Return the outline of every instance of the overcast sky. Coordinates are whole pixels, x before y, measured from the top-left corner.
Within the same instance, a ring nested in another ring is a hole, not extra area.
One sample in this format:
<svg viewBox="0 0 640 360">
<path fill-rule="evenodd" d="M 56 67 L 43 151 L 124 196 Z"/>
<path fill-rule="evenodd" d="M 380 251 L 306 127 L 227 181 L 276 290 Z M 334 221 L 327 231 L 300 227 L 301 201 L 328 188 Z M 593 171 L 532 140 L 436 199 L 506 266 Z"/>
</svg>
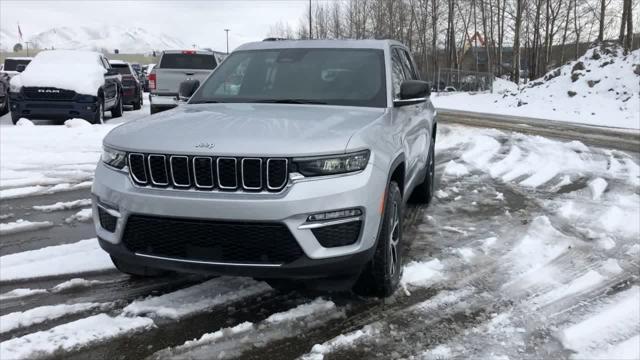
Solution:
<svg viewBox="0 0 640 360">
<path fill-rule="evenodd" d="M 141 27 L 153 32 L 162 32 L 182 40 L 187 44 L 196 44 L 201 47 L 212 47 L 219 50 L 225 50 L 225 34 L 223 29 L 230 28 L 229 41 L 230 50 L 245 42 L 263 39 L 272 25 L 279 21 L 285 22 L 295 26 L 305 11 L 308 0 L 291 0 L 269 1 L 265 0 L 243 1 L 193 1 L 145 0 L 133 1 L 117 0 L 105 1 L 91 0 L 87 1 L 19 0 L 0 0 L 0 27 L 16 34 L 18 21 L 25 39 L 53 27 L 72 26 L 94 26 L 104 24 L 119 24 L 126 27 Z"/>
</svg>

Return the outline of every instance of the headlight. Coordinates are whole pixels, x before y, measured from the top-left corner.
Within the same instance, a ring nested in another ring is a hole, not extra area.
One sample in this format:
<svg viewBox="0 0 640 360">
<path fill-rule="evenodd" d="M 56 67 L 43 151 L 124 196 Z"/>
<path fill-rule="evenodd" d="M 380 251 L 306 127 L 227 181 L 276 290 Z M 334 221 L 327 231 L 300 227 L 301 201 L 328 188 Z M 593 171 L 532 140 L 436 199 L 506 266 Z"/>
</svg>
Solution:
<svg viewBox="0 0 640 360">
<path fill-rule="evenodd" d="M 296 171 L 305 176 L 317 176 L 338 174 L 359 171 L 365 169 L 368 163 L 370 154 L 369 150 L 366 150 L 344 155 L 335 155 L 323 157 L 303 158 L 293 159 L 293 161 L 296 166 Z"/>
<path fill-rule="evenodd" d="M 123 169 L 126 164 L 126 153 L 121 151 L 115 150 L 104 146 L 101 160 L 107 165 L 114 168 L 119 169 Z"/>
</svg>

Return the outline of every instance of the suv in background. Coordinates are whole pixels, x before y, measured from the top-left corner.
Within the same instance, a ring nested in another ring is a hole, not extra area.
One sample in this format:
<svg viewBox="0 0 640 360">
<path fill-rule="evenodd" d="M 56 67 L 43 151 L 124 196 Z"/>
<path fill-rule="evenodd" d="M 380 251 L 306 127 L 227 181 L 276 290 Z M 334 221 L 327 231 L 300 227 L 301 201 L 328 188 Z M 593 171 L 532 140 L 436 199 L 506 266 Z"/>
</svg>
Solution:
<svg viewBox="0 0 640 360">
<path fill-rule="evenodd" d="M 10 103 L 11 117 L 14 124 L 21 118 L 36 119 L 56 119 L 65 120 L 71 118 L 82 118 L 94 124 L 104 122 L 104 112 L 110 110 L 113 118 L 121 117 L 123 104 L 122 97 L 123 93 L 120 74 L 112 68 L 103 54 L 89 51 L 59 50 L 48 50 L 39 52 L 24 71 L 11 79 L 10 86 Z"/>
<path fill-rule="evenodd" d="M 177 105 L 177 99 L 180 83 L 186 80 L 194 80 L 203 81 L 219 63 L 214 52 L 207 50 L 167 50 L 162 53 L 158 65 L 154 67 L 148 78 L 149 82 L 150 100 L 150 113 L 152 114 L 178 106 Z"/>
<path fill-rule="evenodd" d="M 361 293 L 387 297 L 398 287 L 403 268 L 403 253 L 407 246 L 403 237 L 403 210 L 408 199 L 429 204 L 434 192 L 434 147 L 436 136 L 435 110 L 429 99 L 429 84 L 420 80 L 408 49 L 399 42 L 386 40 L 316 40 L 308 41 L 274 41 L 245 44 L 232 53 L 198 88 L 196 79 L 183 82 L 180 96 L 191 100 L 173 111 L 119 126 L 104 137 L 102 161 L 98 164 L 92 189 L 94 222 L 101 247 L 108 252 L 119 271 L 147 277 L 168 270 L 249 276 L 266 280 L 275 287 L 288 284 L 282 279 L 316 279 L 305 283 L 336 287 L 348 284 Z"/>
<path fill-rule="evenodd" d="M 119 60 L 110 60 L 109 62 L 112 68 L 116 70 L 121 76 L 121 80 L 123 91 L 123 105 L 132 105 L 134 110 L 140 110 L 143 104 L 143 92 L 141 83 L 136 72 L 130 63 Z"/>
</svg>

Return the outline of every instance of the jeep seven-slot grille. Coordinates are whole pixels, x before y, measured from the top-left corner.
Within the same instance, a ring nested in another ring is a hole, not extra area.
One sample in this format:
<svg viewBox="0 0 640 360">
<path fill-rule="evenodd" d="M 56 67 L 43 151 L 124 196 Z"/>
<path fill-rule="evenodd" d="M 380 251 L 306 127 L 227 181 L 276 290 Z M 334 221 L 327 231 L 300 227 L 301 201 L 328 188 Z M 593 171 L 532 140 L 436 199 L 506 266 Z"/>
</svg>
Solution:
<svg viewBox="0 0 640 360">
<path fill-rule="evenodd" d="M 139 186 L 165 187 L 180 189 L 235 191 L 239 190 L 250 191 L 263 191 L 278 192 L 284 188 L 288 180 L 288 162 L 286 158 L 218 157 L 153 154 L 132 153 L 128 154 L 128 162 L 131 179 Z"/>
</svg>

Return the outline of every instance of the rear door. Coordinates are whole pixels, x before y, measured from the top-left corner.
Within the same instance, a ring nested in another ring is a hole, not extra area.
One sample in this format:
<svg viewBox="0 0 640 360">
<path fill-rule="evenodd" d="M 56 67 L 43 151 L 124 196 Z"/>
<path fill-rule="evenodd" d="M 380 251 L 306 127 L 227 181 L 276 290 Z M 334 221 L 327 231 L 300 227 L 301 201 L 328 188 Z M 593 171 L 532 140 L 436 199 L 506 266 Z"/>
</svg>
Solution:
<svg viewBox="0 0 640 360">
<path fill-rule="evenodd" d="M 165 52 L 155 70 L 156 76 L 156 93 L 159 95 L 177 95 L 180 83 L 186 80 L 193 79 L 203 82 L 211 72 L 217 65 L 217 61 L 212 53 L 199 52 L 195 51 L 184 51 L 180 52 Z"/>
<path fill-rule="evenodd" d="M 117 99 L 118 86 L 120 75 L 115 73 L 113 74 L 105 73 L 105 81 L 103 91 L 104 95 L 105 109 L 112 107 L 116 103 Z M 107 59 L 101 56 L 100 60 L 107 71 L 111 71 L 112 69 Z"/>
</svg>

